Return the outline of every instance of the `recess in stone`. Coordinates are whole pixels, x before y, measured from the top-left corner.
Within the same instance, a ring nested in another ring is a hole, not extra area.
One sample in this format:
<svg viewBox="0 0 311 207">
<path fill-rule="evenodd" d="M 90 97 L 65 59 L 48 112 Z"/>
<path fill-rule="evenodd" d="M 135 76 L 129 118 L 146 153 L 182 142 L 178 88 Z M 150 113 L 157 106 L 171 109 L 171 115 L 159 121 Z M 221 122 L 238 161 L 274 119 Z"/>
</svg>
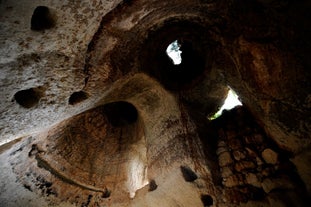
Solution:
<svg viewBox="0 0 311 207">
<path fill-rule="evenodd" d="M 50 12 L 49 8 L 45 6 L 39 6 L 37 7 L 36 7 L 33 13 L 31 20 L 31 29 L 34 30 L 38 31 L 51 28 L 55 25 L 55 21 Z"/>
<path fill-rule="evenodd" d="M 87 93 L 83 91 L 77 91 L 79 92 L 75 92 L 70 96 L 69 101 L 69 103 L 70 105 L 74 105 L 83 101 L 87 99 L 88 97 Z"/>
<path fill-rule="evenodd" d="M 194 181 L 198 178 L 196 174 L 188 167 L 186 166 L 181 166 L 180 169 L 181 167 L 181 171 L 183 176 L 185 180 L 185 181 L 189 182 L 193 182 Z"/>
<path fill-rule="evenodd" d="M 178 65 L 181 64 L 182 60 L 181 54 L 182 52 L 180 49 L 180 45 L 176 39 L 175 41 L 174 41 L 170 44 L 169 45 L 166 50 L 166 53 L 170 58 L 173 62 L 174 65 Z"/>
<path fill-rule="evenodd" d="M 103 198 L 109 198 L 111 194 L 111 191 L 107 189 L 106 190 L 102 195 Z"/>
<path fill-rule="evenodd" d="M 201 200 L 203 204 L 204 207 L 212 206 L 213 204 L 213 198 L 209 195 L 201 195 Z"/>
<path fill-rule="evenodd" d="M 157 185 L 155 181 L 156 180 L 150 180 L 149 185 L 149 191 L 153 191 L 157 189 L 158 186 Z"/>
<path fill-rule="evenodd" d="M 118 127 L 122 127 L 136 122 L 138 117 L 138 113 L 135 107 L 131 104 L 127 102 L 123 101 L 118 101 L 120 102 L 114 102 L 104 105 L 103 110 L 106 115 L 108 120 L 112 126 Z"/>
<path fill-rule="evenodd" d="M 38 88 L 32 88 L 24 90 L 18 91 L 19 92 L 15 93 L 14 98 L 18 104 L 25 108 L 30 108 L 35 106 L 39 101 L 42 95 L 42 91 L 41 91 L 40 87 Z"/>
</svg>

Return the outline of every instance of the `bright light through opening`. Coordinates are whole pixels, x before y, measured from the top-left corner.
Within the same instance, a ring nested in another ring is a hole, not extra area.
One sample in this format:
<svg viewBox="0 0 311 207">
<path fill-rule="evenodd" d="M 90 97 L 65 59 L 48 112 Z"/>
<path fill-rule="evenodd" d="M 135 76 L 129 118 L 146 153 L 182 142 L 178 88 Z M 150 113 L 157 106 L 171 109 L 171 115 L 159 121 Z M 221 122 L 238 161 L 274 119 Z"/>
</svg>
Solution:
<svg viewBox="0 0 311 207">
<path fill-rule="evenodd" d="M 180 46 L 177 40 L 176 40 L 173 42 L 167 47 L 166 52 L 167 54 L 173 62 L 175 64 L 173 65 L 177 65 L 181 64 L 182 60 L 181 55 L 182 51 L 180 51 Z"/>
<path fill-rule="evenodd" d="M 229 110 L 237 106 L 242 105 L 242 104 L 239 100 L 239 98 L 235 92 L 231 89 L 229 89 L 227 97 L 223 105 L 217 113 L 216 113 L 212 116 L 207 119 L 212 120 L 217 118 L 222 115 L 223 110 Z"/>
</svg>

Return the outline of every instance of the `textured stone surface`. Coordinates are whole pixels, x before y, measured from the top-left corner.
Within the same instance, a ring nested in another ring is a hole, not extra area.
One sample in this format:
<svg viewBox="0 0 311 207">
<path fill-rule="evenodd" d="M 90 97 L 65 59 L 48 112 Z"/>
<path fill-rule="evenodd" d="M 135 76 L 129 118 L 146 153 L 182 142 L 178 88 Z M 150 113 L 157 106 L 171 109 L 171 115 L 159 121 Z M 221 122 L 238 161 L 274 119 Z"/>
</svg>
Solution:
<svg viewBox="0 0 311 207">
<path fill-rule="evenodd" d="M 51 126 L 53 124 L 88 108 L 93 107 L 91 103 L 97 99 L 94 99 L 86 105 L 75 108 L 68 106 L 68 99 L 73 92 L 81 90 L 84 86 L 84 81 L 86 77 L 83 70 L 85 64 L 86 52 L 88 46 L 98 28 L 102 17 L 118 4 L 118 1 L 79 1 L 77 4 L 70 1 L 51 1 L 47 2 L 22 0 L 17 3 L 13 1 L 1 1 L 0 9 L 1 13 L 1 35 L 0 40 L 1 88 L 0 95 L 2 98 L 0 107 L 1 115 L 1 143 L 5 143 L 20 136 L 38 131 Z M 34 9 L 43 4 L 49 7 L 56 19 L 56 23 L 55 27 L 41 31 L 34 31 L 30 29 L 30 22 Z M 30 109 L 26 109 L 15 102 L 14 95 L 19 91 L 38 87 L 42 87 L 44 92 L 37 104 Z"/>
<path fill-rule="evenodd" d="M 311 32 L 310 1 L 253 0 L 249 1 L 234 0 L 230 1 L 176 0 L 167 1 L 151 0 L 122 1 L 118 0 L 103 0 L 81 1 L 1 0 L 0 5 L 0 141 L 1 181 L 0 206 L 108 206 L 202 206 L 212 202 L 214 206 L 285 206 L 290 203 L 293 207 L 305 205 L 306 192 L 310 192 L 310 139 L 311 115 L 310 74 Z M 226 97 L 228 86 L 237 92 L 245 107 L 224 113 L 220 119 L 210 122 L 207 118 L 218 110 Z M 181 45 L 182 63 L 178 66 L 174 65 L 165 53 L 167 46 L 176 39 Z M 187 166 L 198 178 L 186 183 L 180 170 L 180 166 Z M 133 120 L 130 112 L 114 105 L 124 101 L 137 109 L 137 119 Z"/>
<path fill-rule="evenodd" d="M 260 188 L 261 186 L 261 184 L 257 176 L 255 175 L 257 174 L 252 173 L 248 173 L 246 176 L 246 183 L 254 186 Z"/>
<path fill-rule="evenodd" d="M 276 164 L 278 160 L 278 156 L 277 153 L 270 149 L 265 149 L 262 153 L 262 157 L 265 161 L 266 163 L 271 164 Z"/>
<path fill-rule="evenodd" d="M 286 178 L 281 178 L 271 179 L 267 178 L 263 180 L 262 185 L 263 190 L 267 193 L 271 192 L 272 190 L 279 189 L 293 189 L 294 187 L 292 183 Z"/>
<path fill-rule="evenodd" d="M 222 167 L 226 166 L 233 163 L 233 161 L 229 152 L 225 152 L 221 154 L 220 153 L 218 160 L 219 158 L 219 165 Z"/>
<path fill-rule="evenodd" d="M 251 120 L 252 118 L 244 108 L 240 107 L 226 113 L 218 119 L 213 122 L 211 128 L 219 133 L 215 136 L 219 139 L 215 153 L 219 158 L 225 153 L 224 159 L 218 159 L 219 165 L 219 170 L 223 187 L 221 189 L 226 196 L 221 198 L 226 200 L 218 204 L 224 203 L 229 206 L 233 203 L 239 203 L 239 205 L 260 206 L 268 206 L 279 205 L 284 206 L 283 202 L 284 198 L 275 197 L 274 193 L 279 192 L 292 194 L 292 191 L 296 191 L 295 195 L 300 196 L 305 204 L 306 192 L 303 186 L 299 184 L 301 181 L 295 168 L 289 159 L 289 155 L 285 152 L 276 146 L 274 142 L 268 138 L 266 134 L 261 130 L 259 125 Z M 299 199 L 289 196 L 286 202 L 296 203 L 301 206 Z M 238 142 L 240 150 L 235 150 Z M 219 155 L 219 152 L 227 149 Z M 308 180 L 306 173 L 306 179 Z M 235 159 L 230 159 L 232 157 Z"/>
</svg>

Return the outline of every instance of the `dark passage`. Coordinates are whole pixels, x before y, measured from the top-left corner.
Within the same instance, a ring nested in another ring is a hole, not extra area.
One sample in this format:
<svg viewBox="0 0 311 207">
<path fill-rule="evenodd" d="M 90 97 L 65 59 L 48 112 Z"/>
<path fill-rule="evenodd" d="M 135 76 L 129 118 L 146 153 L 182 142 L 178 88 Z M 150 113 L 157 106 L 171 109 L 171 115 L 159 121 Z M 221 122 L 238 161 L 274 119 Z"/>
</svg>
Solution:
<svg viewBox="0 0 311 207">
<path fill-rule="evenodd" d="M 112 126 L 119 127 L 125 126 L 136 122 L 138 117 L 138 113 L 135 107 L 131 104 L 127 102 L 121 101 L 117 102 L 115 102 L 109 103 L 105 105 L 103 110 Z"/>
</svg>

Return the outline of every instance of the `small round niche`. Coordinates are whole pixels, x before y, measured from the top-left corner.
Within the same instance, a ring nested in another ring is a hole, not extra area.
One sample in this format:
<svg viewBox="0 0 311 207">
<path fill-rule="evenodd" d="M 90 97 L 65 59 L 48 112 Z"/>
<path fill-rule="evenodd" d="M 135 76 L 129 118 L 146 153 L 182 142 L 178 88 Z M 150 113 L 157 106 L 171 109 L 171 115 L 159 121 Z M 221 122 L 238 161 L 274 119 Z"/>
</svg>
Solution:
<svg viewBox="0 0 311 207">
<path fill-rule="evenodd" d="M 40 87 L 36 88 L 32 88 L 24 90 L 18 91 L 14 96 L 15 101 L 20 105 L 25 108 L 31 108 L 38 104 L 39 101 L 43 94 L 43 89 Z"/>
<path fill-rule="evenodd" d="M 182 166 L 180 167 L 184 180 L 187 182 L 191 182 L 195 181 L 198 177 L 195 172 L 192 171 L 192 169 L 186 166 Z"/>
<path fill-rule="evenodd" d="M 208 207 L 213 205 L 213 199 L 210 195 L 204 194 L 206 195 L 201 195 L 201 200 L 203 204 L 204 207 Z"/>
<path fill-rule="evenodd" d="M 31 20 L 31 30 L 39 31 L 52 28 L 55 24 L 55 20 L 48 7 L 44 6 L 39 6 L 37 7 L 36 7 L 33 13 Z"/>
<path fill-rule="evenodd" d="M 69 103 L 70 105 L 74 105 L 79 103 L 87 99 L 88 98 L 88 94 L 86 92 L 82 91 L 77 91 L 79 92 L 75 92 L 72 94 L 71 95 L 69 99 Z"/>
</svg>

